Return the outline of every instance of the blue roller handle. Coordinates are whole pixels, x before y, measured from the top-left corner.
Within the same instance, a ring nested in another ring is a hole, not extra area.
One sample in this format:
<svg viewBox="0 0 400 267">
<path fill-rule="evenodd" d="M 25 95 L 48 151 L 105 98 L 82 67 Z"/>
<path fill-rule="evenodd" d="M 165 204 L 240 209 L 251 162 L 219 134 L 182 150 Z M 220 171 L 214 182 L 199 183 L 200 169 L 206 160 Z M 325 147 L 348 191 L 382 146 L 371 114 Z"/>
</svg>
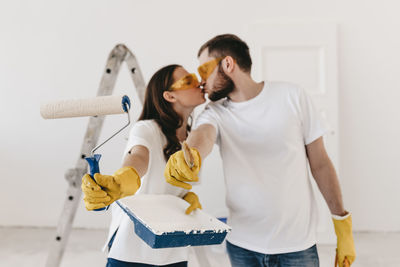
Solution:
<svg viewBox="0 0 400 267">
<path fill-rule="evenodd" d="M 86 157 L 85 159 L 86 159 L 89 165 L 90 169 L 90 174 L 94 181 L 94 174 L 99 173 L 100 173 L 99 165 L 100 157 L 101 159 L 101 154 L 94 154 L 94 155 L 90 157 Z M 103 207 L 105 208 L 96 209 L 93 211 L 99 211 L 106 210 L 109 208 L 107 207 Z"/>
<path fill-rule="evenodd" d="M 122 99 L 122 105 L 124 112 L 129 112 L 130 106 L 131 108 L 131 103 L 129 97 L 126 95 L 124 95 Z"/>
<path fill-rule="evenodd" d="M 94 181 L 94 176 L 96 173 L 100 173 L 99 165 L 100 157 L 101 159 L 101 154 L 94 154 L 93 156 L 89 157 L 85 157 L 89 165 L 90 169 L 90 174 Z M 130 100 L 128 96 L 124 95 L 121 102 L 124 112 L 127 112 L 128 114 L 131 104 Z M 106 206 L 108 207 L 97 209 L 94 210 L 97 211 L 107 210 L 109 206 Z"/>
</svg>

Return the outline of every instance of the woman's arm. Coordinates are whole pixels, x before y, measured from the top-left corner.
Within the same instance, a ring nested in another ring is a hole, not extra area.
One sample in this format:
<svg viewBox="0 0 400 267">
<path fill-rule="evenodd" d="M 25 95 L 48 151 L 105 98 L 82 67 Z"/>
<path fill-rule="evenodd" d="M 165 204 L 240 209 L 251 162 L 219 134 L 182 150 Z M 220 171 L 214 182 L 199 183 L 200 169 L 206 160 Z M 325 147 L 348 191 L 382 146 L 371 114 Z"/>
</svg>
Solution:
<svg viewBox="0 0 400 267">
<path fill-rule="evenodd" d="M 123 167 L 131 167 L 135 168 L 138 173 L 140 177 L 143 177 L 147 172 L 149 160 L 149 151 L 145 146 L 139 145 L 137 145 L 131 148 L 131 149 L 125 157 L 123 163 Z"/>
</svg>

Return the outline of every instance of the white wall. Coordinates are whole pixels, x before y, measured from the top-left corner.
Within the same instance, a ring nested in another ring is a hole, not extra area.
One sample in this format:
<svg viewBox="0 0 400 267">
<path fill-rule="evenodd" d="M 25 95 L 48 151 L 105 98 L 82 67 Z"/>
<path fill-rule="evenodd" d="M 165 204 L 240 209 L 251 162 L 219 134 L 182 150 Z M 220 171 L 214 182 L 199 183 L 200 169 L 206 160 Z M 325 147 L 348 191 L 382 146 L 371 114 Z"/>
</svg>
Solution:
<svg viewBox="0 0 400 267">
<path fill-rule="evenodd" d="M 44 0 L 6 1 L 0 2 L 0 108 L 1 120 L 0 165 L 1 175 L 0 200 L 1 206 L 0 225 L 20 225 L 55 226 L 63 204 L 67 184 L 62 176 L 67 169 L 75 166 L 88 118 L 45 121 L 39 115 L 39 102 L 56 99 L 90 97 L 95 95 L 109 51 L 118 43 L 125 43 L 137 56 L 146 80 L 161 66 L 177 62 L 194 71 L 197 65 L 196 52 L 202 43 L 217 34 L 228 32 L 242 34 L 246 25 L 255 22 L 273 20 L 321 20 L 334 21 L 339 24 L 338 40 L 340 133 L 340 175 L 346 207 L 353 212 L 354 229 L 359 230 L 388 231 L 400 231 L 400 167 L 399 163 L 400 107 L 398 103 L 400 96 L 398 73 L 400 69 L 399 3 L 393 0 L 381 1 L 360 0 L 348 1 L 291 1 L 287 0 L 277 1 L 210 1 L 194 2 L 173 0 L 165 1 L 114 0 L 56 1 Z M 219 158 L 215 154 L 204 162 L 204 182 L 195 190 L 199 193 L 205 209 L 218 216 L 225 215 L 222 171 Z M 104 173 L 109 173 L 119 167 L 126 132 L 105 146 L 100 152 L 104 154 L 101 167 Z M 108 223 L 102 215 L 86 212 L 81 205 L 75 222 L 76 226 L 105 227 Z M 107 117 L 101 140 L 108 136 L 124 123 L 124 116 Z M 115 91 L 132 95 L 133 87 L 127 72 L 123 69 Z M 135 110 L 136 116 L 140 109 L 138 105 Z"/>
</svg>

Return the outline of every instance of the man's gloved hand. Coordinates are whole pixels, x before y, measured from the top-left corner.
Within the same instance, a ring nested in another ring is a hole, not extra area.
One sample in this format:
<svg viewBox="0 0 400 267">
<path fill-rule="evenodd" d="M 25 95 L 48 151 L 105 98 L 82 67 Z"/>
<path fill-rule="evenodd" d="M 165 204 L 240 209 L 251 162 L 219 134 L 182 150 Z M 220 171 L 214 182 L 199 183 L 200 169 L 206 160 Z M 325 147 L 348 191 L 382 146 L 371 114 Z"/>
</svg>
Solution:
<svg viewBox="0 0 400 267">
<path fill-rule="evenodd" d="M 132 167 L 123 167 L 116 171 L 112 176 L 96 173 L 93 180 L 89 174 L 85 174 L 82 179 L 82 183 L 81 187 L 84 194 L 84 199 L 86 210 L 92 210 L 102 208 L 107 206 L 117 200 L 127 196 L 135 194 L 141 184 L 140 178 L 136 170 Z"/>
<path fill-rule="evenodd" d="M 352 231 L 352 222 L 351 213 L 339 219 L 336 215 L 333 219 L 333 221 L 337 238 L 337 243 L 336 260 L 339 266 L 340 267 L 347 266 L 344 265 L 345 257 L 350 265 L 354 262 L 356 256 L 354 242 Z"/>
<path fill-rule="evenodd" d="M 202 209 L 202 207 L 199 201 L 199 199 L 197 195 L 193 192 L 189 192 L 182 198 L 186 201 L 191 205 L 187 208 L 185 213 L 188 214 L 190 214 L 193 210 L 198 209 L 196 208 Z"/>
<path fill-rule="evenodd" d="M 194 160 L 194 165 L 191 169 L 186 163 L 184 157 L 183 151 L 179 151 L 170 156 L 165 168 L 164 175 L 167 182 L 175 186 L 181 187 L 189 190 L 193 187 L 191 185 L 185 182 L 198 182 L 198 175 L 201 165 L 201 158 L 199 152 L 194 148 L 190 148 L 190 151 L 193 156 Z"/>
</svg>

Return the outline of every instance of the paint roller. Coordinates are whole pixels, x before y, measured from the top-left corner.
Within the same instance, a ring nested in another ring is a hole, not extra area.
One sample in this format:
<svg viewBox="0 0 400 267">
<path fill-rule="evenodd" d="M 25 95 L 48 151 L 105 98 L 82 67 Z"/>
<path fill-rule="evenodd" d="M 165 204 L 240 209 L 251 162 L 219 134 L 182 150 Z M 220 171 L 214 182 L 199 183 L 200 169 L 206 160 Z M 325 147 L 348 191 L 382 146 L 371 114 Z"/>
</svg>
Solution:
<svg viewBox="0 0 400 267">
<path fill-rule="evenodd" d="M 77 99 L 56 101 L 45 103 L 41 105 L 40 110 L 41 116 L 45 119 L 70 118 L 73 117 L 94 116 L 105 115 L 117 114 L 121 114 L 128 111 L 130 107 L 130 101 L 128 96 L 124 95 L 125 96 L 101 96 L 93 98 L 83 99 Z"/>
<path fill-rule="evenodd" d="M 130 122 L 129 110 L 131 106 L 130 100 L 128 96 L 125 95 L 121 96 L 101 96 L 93 98 L 83 99 L 64 100 L 45 103 L 41 105 L 40 110 L 41 116 L 45 119 L 52 119 L 76 117 L 118 114 L 126 113 L 128 117 L 128 122 L 119 130 L 103 142 L 92 149 L 91 156 L 86 158 L 90 168 L 90 174 L 93 178 L 95 173 L 100 173 L 99 165 L 99 161 L 101 157 L 101 154 L 94 154 L 95 151 L 128 126 Z M 107 209 L 108 207 L 104 208 L 98 209 L 96 211 Z"/>
</svg>

